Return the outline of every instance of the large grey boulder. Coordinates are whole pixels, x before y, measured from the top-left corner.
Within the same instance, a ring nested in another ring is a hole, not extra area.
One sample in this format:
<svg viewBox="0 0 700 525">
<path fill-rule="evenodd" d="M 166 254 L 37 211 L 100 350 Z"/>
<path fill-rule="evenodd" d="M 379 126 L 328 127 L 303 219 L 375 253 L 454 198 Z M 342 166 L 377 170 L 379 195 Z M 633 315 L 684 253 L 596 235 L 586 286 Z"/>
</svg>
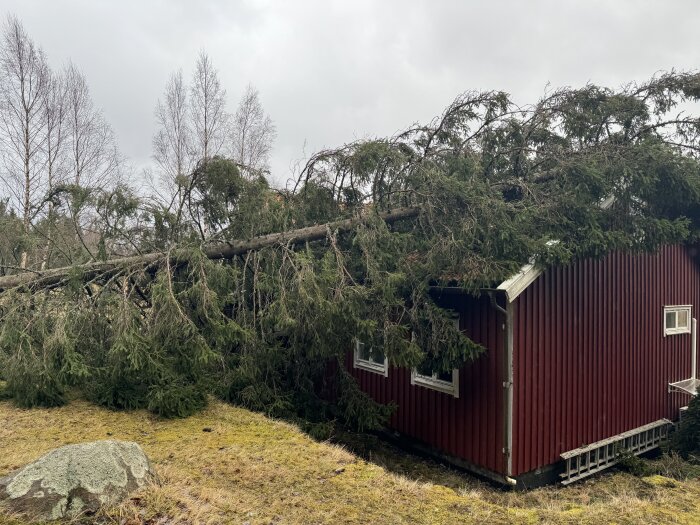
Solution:
<svg viewBox="0 0 700 525">
<path fill-rule="evenodd" d="M 52 451 L 8 476 L 0 479 L 0 505 L 5 506 L 12 512 L 18 512 L 37 520 L 50 520 L 66 517 L 73 517 L 83 512 L 95 512 L 103 505 L 111 505 L 120 502 L 131 492 L 141 487 L 155 476 L 147 456 L 137 443 L 109 440 L 65 446 Z"/>
</svg>

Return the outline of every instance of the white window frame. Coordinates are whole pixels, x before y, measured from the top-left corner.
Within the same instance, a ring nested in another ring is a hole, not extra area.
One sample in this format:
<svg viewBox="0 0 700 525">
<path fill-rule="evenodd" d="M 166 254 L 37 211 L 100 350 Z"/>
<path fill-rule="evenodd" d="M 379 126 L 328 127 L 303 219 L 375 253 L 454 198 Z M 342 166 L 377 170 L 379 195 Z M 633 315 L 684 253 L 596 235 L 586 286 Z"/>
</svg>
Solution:
<svg viewBox="0 0 700 525">
<path fill-rule="evenodd" d="M 420 386 L 451 395 L 455 398 L 459 398 L 459 369 L 452 369 L 452 381 L 446 381 L 438 378 L 436 371 L 431 375 L 420 374 L 415 367 L 411 373 L 411 385 Z M 454 321 L 457 329 L 460 329 L 459 316 Z"/>
<path fill-rule="evenodd" d="M 378 362 L 361 358 L 360 345 L 366 344 L 355 338 L 355 343 L 353 364 L 354 368 L 360 369 L 371 372 L 383 375 L 384 377 L 388 377 L 389 366 L 387 357 L 385 356 L 383 364 Z"/>
<path fill-rule="evenodd" d="M 673 305 L 671 306 L 664 306 L 663 316 L 664 336 L 691 333 L 692 313 L 692 305 Z M 687 312 L 687 325 L 679 327 L 678 324 L 678 313 L 683 311 Z M 676 326 L 672 328 L 669 328 L 666 323 L 667 315 L 669 313 L 675 313 L 676 319 Z"/>
<path fill-rule="evenodd" d="M 421 374 L 414 368 L 411 374 L 411 385 L 420 386 L 451 395 L 455 398 L 459 398 L 459 369 L 453 369 L 451 382 L 440 379 L 439 380 L 436 373 L 434 373 L 430 376 Z"/>
</svg>

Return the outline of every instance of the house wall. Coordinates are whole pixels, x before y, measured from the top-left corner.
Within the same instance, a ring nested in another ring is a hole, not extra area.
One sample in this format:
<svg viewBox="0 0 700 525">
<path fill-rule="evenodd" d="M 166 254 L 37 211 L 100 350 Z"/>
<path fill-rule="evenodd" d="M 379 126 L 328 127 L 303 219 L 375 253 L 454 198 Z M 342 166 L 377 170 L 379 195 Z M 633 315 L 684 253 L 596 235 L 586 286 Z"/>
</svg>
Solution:
<svg viewBox="0 0 700 525">
<path fill-rule="evenodd" d="M 653 254 L 612 254 L 601 260 L 585 260 L 569 266 L 549 269 L 514 301 L 514 407 L 513 476 L 559 461 L 561 453 L 635 428 L 662 418 L 677 419 L 679 407 L 688 403 L 689 395 L 680 393 L 668 394 L 667 383 L 690 378 L 691 334 L 664 336 L 663 306 L 692 304 L 692 316 L 700 319 L 700 277 L 696 249 L 670 245 Z"/>
<path fill-rule="evenodd" d="M 503 364 L 503 317 L 492 308 L 487 297 L 477 298 L 460 295 L 438 299 L 440 305 L 460 311 L 460 327 L 473 340 L 485 346 L 489 350 L 474 362 L 460 370 L 459 398 L 424 387 L 410 384 L 410 370 L 391 366 L 387 377 L 371 372 L 353 368 L 351 354 L 348 363 L 348 368 L 358 381 L 362 390 L 369 394 L 379 403 L 392 403 L 398 406 L 390 421 L 390 427 L 402 434 L 423 442 L 431 448 L 466 461 L 478 467 L 498 473 L 504 473 L 503 454 L 503 390 L 501 377 Z"/>
</svg>

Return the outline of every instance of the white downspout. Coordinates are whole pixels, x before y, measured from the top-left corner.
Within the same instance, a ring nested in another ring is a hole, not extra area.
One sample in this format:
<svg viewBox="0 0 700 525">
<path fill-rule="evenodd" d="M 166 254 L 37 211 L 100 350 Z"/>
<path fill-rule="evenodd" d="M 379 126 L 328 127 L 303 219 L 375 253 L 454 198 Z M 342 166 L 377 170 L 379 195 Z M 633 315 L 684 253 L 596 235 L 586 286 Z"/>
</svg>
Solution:
<svg viewBox="0 0 700 525">
<path fill-rule="evenodd" d="M 505 403 L 506 407 L 505 422 L 505 427 L 507 454 L 507 460 L 506 477 L 510 484 L 515 484 L 511 480 L 513 469 L 512 465 L 513 443 L 513 421 L 514 381 L 514 373 L 513 352 L 514 348 L 513 339 L 513 305 L 509 300 L 506 305 L 506 376 Z"/>
<path fill-rule="evenodd" d="M 697 320 L 693 317 L 691 328 L 691 336 L 692 340 L 691 347 L 691 379 L 694 382 L 697 377 Z"/>
<path fill-rule="evenodd" d="M 492 307 L 504 315 L 504 320 L 503 326 L 505 343 L 504 354 L 504 365 L 503 384 L 504 394 L 503 413 L 504 420 L 503 453 L 505 457 L 505 479 L 508 484 L 515 486 L 517 482 L 512 476 L 513 426 L 513 401 L 514 397 L 513 390 L 514 383 L 513 346 L 513 304 L 505 293 L 506 304 L 505 308 L 501 307 L 496 300 L 495 290 L 487 290 L 490 299 Z"/>
</svg>

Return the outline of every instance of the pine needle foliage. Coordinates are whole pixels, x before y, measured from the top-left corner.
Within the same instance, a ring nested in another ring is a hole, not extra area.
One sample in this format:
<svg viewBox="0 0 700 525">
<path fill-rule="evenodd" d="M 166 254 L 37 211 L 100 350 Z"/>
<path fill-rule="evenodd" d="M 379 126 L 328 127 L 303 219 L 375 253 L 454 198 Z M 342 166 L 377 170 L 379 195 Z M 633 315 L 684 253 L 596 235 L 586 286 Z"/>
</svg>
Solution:
<svg viewBox="0 0 700 525">
<path fill-rule="evenodd" d="M 243 178 L 234 162 L 219 157 L 202 162 L 180 186 L 179 208 L 139 207 L 132 195 L 111 199 L 101 196 L 95 206 L 114 228 L 100 228 L 108 240 L 130 229 L 118 210 L 140 222 L 128 242 L 141 252 L 160 250 L 160 259 L 83 274 L 76 270 L 69 278 L 45 287 L 30 285 L 0 293 L 0 373 L 10 394 L 23 406 L 60 404 L 73 389 L 98 403 L 116 409 L 145 408 L 165 417 L 184 417 L 202 408 L 210 394 L 275 416 L 322 424 L 332 419 L 361 428 L 375 428 L 387 419 L 392 407 L 376 406 L 344 369 L 345 358 L 358 338 L 384 353 L 392 364 L 445 372 L 478 358 L 485 351 L 453 326 L 454 313 L 433 300 L 431 286 L 452 285 L 474 295 L 508 277 L 533 256 L 541 265 L 562 264 L 584 257 L 601 257 L 614 250 L 650 251 L 664 244 L 696 241 L 700 216 L 700 122 L 697 117 L 676 112 L 680 104 L 700 99 L 700 74 L 671 72 L 615 91 L 591 85 L 553 91 L 533 106 L 517 106 L 502 92 L 467 92 L 456 99 L 437 120 L 385 139 L 361 141 L 315 154 L 303 168 L 293 189 L 273 191 L 263 178 Z M 205 247 L 227 240 L 240 240 L 349 218 L 361 218 L 350 232 L 328 229 L 322 239 L 301 243 L 276 243 L 220 261 L 207 259 Z M 379 214 L 403 207 L 418 208 L 419 216 L 389 224 Z"/>
</svg>

